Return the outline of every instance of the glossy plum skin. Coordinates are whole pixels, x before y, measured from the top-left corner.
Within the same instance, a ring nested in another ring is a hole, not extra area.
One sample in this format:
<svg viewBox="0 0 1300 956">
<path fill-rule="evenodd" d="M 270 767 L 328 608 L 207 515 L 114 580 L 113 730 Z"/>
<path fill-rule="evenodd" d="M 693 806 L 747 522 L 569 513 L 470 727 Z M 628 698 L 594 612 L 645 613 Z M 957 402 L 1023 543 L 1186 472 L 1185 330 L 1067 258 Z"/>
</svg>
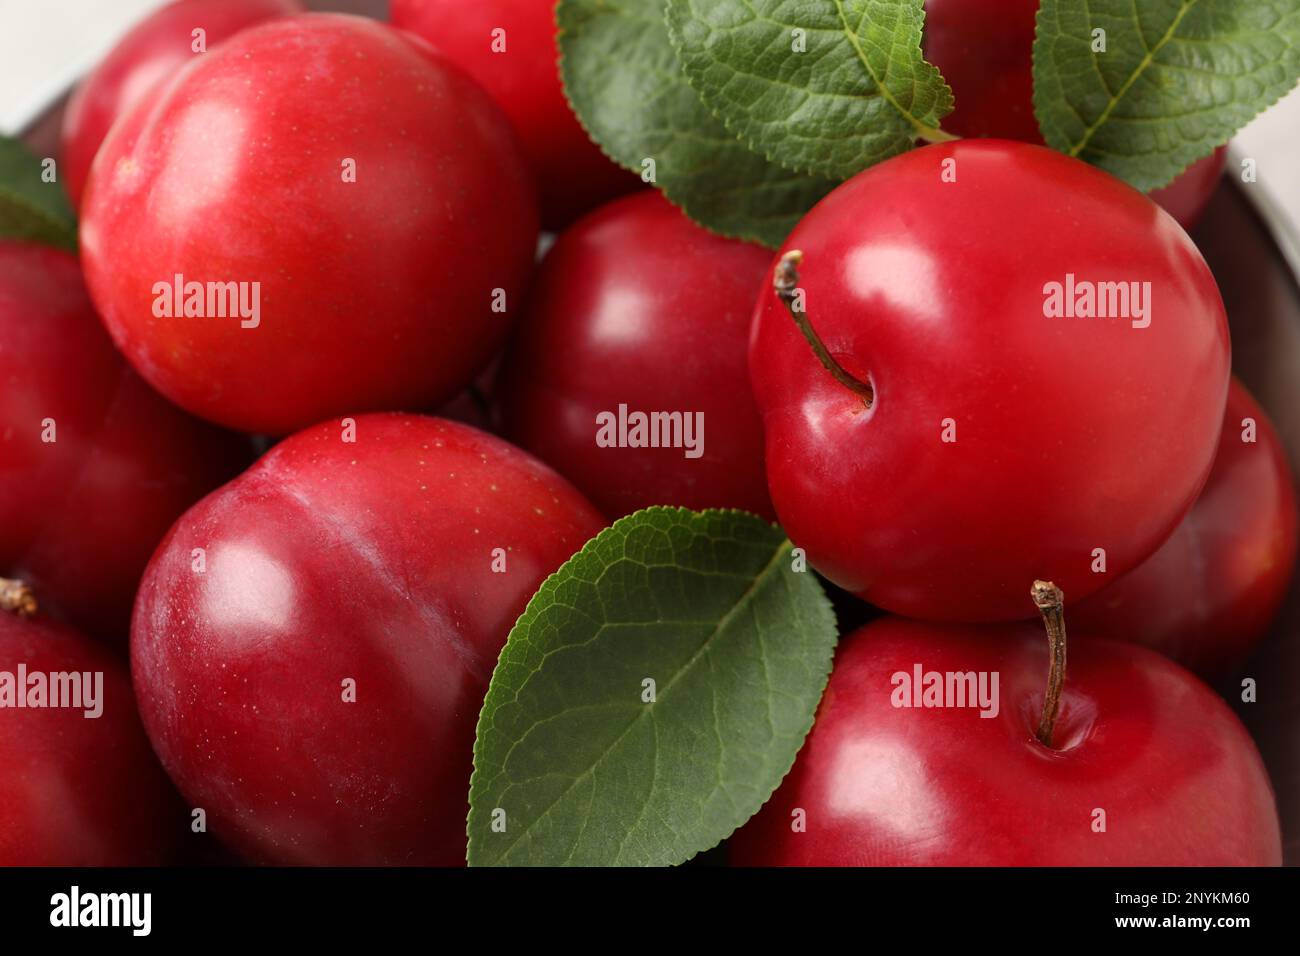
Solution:
<svg viewBox="0 0 1300 956">
<path fill-rule="evenodd" d="M 554 466 L 612 518 L 658 504 L 693 508 L 728 507 L 773 516 L 763 468 L 763 429 L 749 387 L 746 350 L 754 297 L 770 267 L 771 253 L 755 245 L 717 237 L 698 227 L 657 192 L 647 191 L 608 204 L 565 231 L 547 255 L 498 381 L 506 436 Z M 702 457 L 688 458 L 677 448 L 598 447 L 596 414 L 616 411 L 621 402 L 633 410 L 703 413 L 704 445 Z"/>
<path fill-rule="evenodd" d="M 193 51 L 193 29 L 204 29 L 206 49 L 211 50 L 240 30 L 273 17 L 302 12 L 298 0 L 178 0 L 163 7 L 130 30 L 78 86 L 71 97 L 63 117 L 61 173 L 74 206 L 79 206 L 92 160 L 115 120 L 200 54 Z"/>
<path fill-rule="evenodd" d="M 139 372 L 173 401 L 200 416 L 244 431 L 283 434 L 328 417 L 377 409 L 433 407 L 460 392 L 501 346 L 532 269 L 537 233 L 535 199 L 526 166 L 506 120 L 475 83 L 416 39 L 383 24 L 350 16 L 314 14 L 281 18 L 244 31 L 181 73 L 161 94 L 117 123 L 96 160 L 83 204 L 81 239 L 87 282 L 113 338 Z M 187 282 L 244 282 L 247 297 L 259 282 L 260 318 L 155 318 L 155 282 L 170 287 L 178 273 Z"/>
<path fill-rule="evenodd" d="M 943 130 L 965 137 L 987 136 L 1040 144 L 1044 143 L 1033 109 L 1032 51 L 1039 0 L 925 0 L 925 57 L 939 69 L 954 93 L 954 109 L 942 122 Z M 1199 220 L 1226 164 L 1226 147 L 1221 147 L 1191 165 L 1168 186 L 1150 195 L 1188 230 Z"/>
<path fill-rule="evenodd" d="M 472 428 L 439 419 L 395 414 L 357 416 L 355 443 L 343 442 L 343 422 L 325 422 L 280 442 L 250 470 L 188 511 L 159 548 L 142 585 L 133 627 L 132 662 L 144 724 L 167 770 L 189 802 L 207 808 L 212 832 L 250 860 L 311 865 L 447 865 L 464 863 L 467 800 L 475 726 L 488 680 L 509 631 L 540 583 L 603 527 L 603 518 L 569 484 L 524 452 Z M 496 547 L 506 551 L 505 573 L 491 570 Z M 344 702 L 342 681 L 355 679 L 356 702 Z M 194 548 L 205 548 L 204 572 L 194 572 Z"/>
<path fill-rule="evenodd" d="M 1033 579 L 1052 579 L 1077 601 L 1150 556 L 1189 510 L 1209 472 L 1222 422 L 1229 374 L 1229 341 L 1222 301 L 1208 267 L 1182 229 L 1151 201 L 1107 174 L 1042 147 L 997 140 L 965 140 L 921 148 L 873 167 L 839 187 L 800 222 L 783 248 L 804 252 L 800 283 L 811 325 L 847 372 L 875 387 L 872 408 L 824 370 L 774 291 L 760 295 L 750 344 L 751 379 L 764 421 L 769 488 L 781 523 L 812 564 L 835 583 L 888 611 L 913 617 L 966 621 L 1012 619 L 1033 613 L 1023 596 Z M 1063 283 L 1068 273 L 1085 282 L 1146 280 L 1154 306 L 1148 328 L 1134 328 L 1132 319 L 1045 317 L 1045 283 Z M 939 181 L 945 159 L 956 161 L 957 182 Z M 1105 548 L 1107 574 L 1093 573 L 1096 548 Z"/>
<path fill-rule="evenodd" d="M 102 714 L 87 719 L 85 709 L 0 707 L 0 856 L 0 866 L 149 866 L 170 863 L 188 824 L 181 804 L 153 754 L 139 721 L 126 668 L 113 655 L 90 639 L 60 623 L 40 618 L 25 620 L 0 611 L 0 671 L 16 675 L 19 664 L 26 664 L 27 673 L 103 672 Z"/>
<path fill-rule="evenodd" d="M 93 310 L 76 259 L 62 250 L 5 240 L 0 243 L 0 456 L 0 576 L 22 578 L 40 594 L 43 606 L 73 621 L 82 629 L 125 647 L 136 586 L 155 547 L 173 522 L 189 505 L 234 475 L 252 459 L 249 441 L 193 419 L 162 399 L 135 375 L 114 349 Z"/>
<path fill-rule="evenodd" d="M 1071 632 L 1082 636 L 1107 635 L 1137 642 L 1158 650 L 1209 680 L 1223 677 L 1242 665 L 1270 626 L 1285 597 L 1295 568 L 1297 549 L 1297 506 L 1294 480 L 1280 440 L 1268 416 L 1235 378 L 1230 389 L 1220 445 L 1207 484 L 1191 511 L 1164 545 L 1141 565 L 1069 610 Z M 1243 420 L 1255 421 L 1255 442 L 1243 442 Z"/>
<path fill-rule="evenodd" d="M 565 96 L 559 73 L 554 0 L 391 0 L 391 23 L 420 36 L 481 83 L 509 118 L 520 139 L 539 190 L 543 222 L 548 229 L 559 230 L 606 200 L 641 187 L 640 180 L 608 159 L 580 125 Z M 493 52 L 494 29 L 505 29 L 505 52 Z"/>
<path fill-rule="evenodd" d="M 1280 865 L 1281 844 L 1274 798 L 1262 761 L 1245 729 L 1220 698 L 1191 674 L 1151 650 L 1117 641 L 1073 642 L 1052 751 L 1034 737 L 1046 683 L 1048 647 L 1040 624 L 941 625 L 884 617 L 842 640 L 818 716 L 790 773 L 762 810 L 730 839 L 730 859 L 734 865 L 801 866 L 1095 866 Z M 968 707 L 895 708 L 893 674 L 911 674 L 918 662 L 926 672 L 999 672 L 999 710 L 991 719 Z M 791 830 L 796 807 L 806 813 L 806 832 Z M 1095 808 L 1105 810 L 1105 833 L 1093 830 Z"/>
</svg>

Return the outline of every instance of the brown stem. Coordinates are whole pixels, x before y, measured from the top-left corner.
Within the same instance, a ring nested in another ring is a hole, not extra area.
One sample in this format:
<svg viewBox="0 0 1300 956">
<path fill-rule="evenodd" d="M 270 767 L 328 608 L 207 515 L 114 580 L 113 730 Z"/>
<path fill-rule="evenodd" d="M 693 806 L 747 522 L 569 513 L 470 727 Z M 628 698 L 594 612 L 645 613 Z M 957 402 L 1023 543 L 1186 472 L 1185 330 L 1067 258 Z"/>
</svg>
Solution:
<svg viewBox="0 0 1300 956">
<path fill-rule="evenodd" d="M 875 398 L 872 385 L 861 381 L 845 370 L 834 358 L 814 330 L 806 313 L 796 300 L 799 277 L 797 268 L 803 260 L 803 253 L 794 249 L 782 256 L 775 270 L 774 287 L 778 297 L 785 305 L 795 323 L 812 348 L 821 363 L 839 383 L 862 397 L 868 409 Z"/>
<path fill-rule="evenodd" d="M 28 585 L 21 581 L 0 577 L 0 612 L 12 613 L 24 618 L 29 618 L 35 615 L 38 608 L 34 593 Z"/>
<path fill-rule="evenodd" d="M 1062 590 L 1052 583 L 1036 580 L 1031 588 L 1031 597 L 1042 615 L 1047 631 L 1050 658 L 1047 691 L 1036 736 L 1044 746 L 1052 748 L 1053 732 L 1059 711 L 1061 694 L 1066 674 L 1066 632 L 1063 613 L 1064 597 Z"/>
</svg>

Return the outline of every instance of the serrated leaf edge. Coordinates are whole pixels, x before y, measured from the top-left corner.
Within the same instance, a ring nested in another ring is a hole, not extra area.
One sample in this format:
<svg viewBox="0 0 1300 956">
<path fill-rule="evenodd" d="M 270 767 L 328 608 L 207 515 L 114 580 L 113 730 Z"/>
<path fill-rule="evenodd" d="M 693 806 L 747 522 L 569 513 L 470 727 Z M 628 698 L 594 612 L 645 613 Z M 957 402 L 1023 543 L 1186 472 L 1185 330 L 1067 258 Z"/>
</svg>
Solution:
<svg viewBox="0 0 1300 956">
<path fill-rule="evenodd" d="M 706 96 L 697 81 L 687 69 L 683 60 L 685 43 L 668 14 L 669 5 L 680 0 L 668 0 L 665 4 L 665 19 L 671 43 L 680 68 L 688 83 L 711 113 L 752 152 L 762 157 L 771 164 L 800 175 L 817 177 L 843 182 L 848 178 L 827 170 L 786 162 L 775 155 L 742 129 L 737 128 L 740 124 L 736 118 L 717 110 Z M 852 34 L 844 15 L 842 0 L 833 0 L 843 28 L 843 34 L 854 48 L 856 57 L 868 74 L 876 89 L 873 95 L 882 97 L 894 107 L 896 113 L 905 119 L 916 133 L 908 147 L 876 161 L 881 162 L 906 152 L 914 146 L 917 140 L 924 140 L 928 143 L 951 142 L 962 138 L 936 127 L 931 127 L 921 122 L 895 100 L 866 60 L 858 37 Z M 951 88 L 938 69 L 923 58 L 923 43 L 919 39 L 915 49 L 921 59 L 933 69 L 947 95 L 950 111 L 955 100 Z M 921 7 L 922 38 L 924 34 L 925 9 Z M 857 173 L 870 166 L 863 166 Z"/>
<path fill-rule="evenodd" d="M 493 667 L 493 675 L 515 634 L 515 630 L 550 583 L 559 576 L 570 563 L 593 548 L 600 537 L 620 522 L 649 513 L 660 512 L 696 515 L 729 515 L 762 518 L 742 509 L 726 508 L 713 508 L 696 511 L 682 507 L 656 505 L 644 508 L 622 517 L 595 535 L 541 582 L 526 606 L 514 623 Z M 818 707 L 814 707 L 799 737 L 800 744 L 771 790 L 755 812 L 770 799 L 790 772 L 814 724 Z M 481 771 L 478 765 L 478 730 L 481 725 L 491 687 L 490 683 L 476 719 L 476 726 L 473 767 L 467 795 L 472 796 Z M 475 840 L 469 824 L 473 809 L 472 802 L 466 817 L 466 865 L 475 866 L 470 857 Z M 819 586 L 817 597 L 820 611 L 827 615 L 835 622 L 834 608 L 824 589 Z M 832 652 L 818 686 L 818 700 L 824 694 L 835 661 Z M 721 844 L 748 821 L 743 821 L 711 846 L 697 852 L 704 852 Z M 782 551 L 794 547 L 787 537 L 774 551 L 773 562 Z M 774 522 L 767 522 L 768 526 L 779 530 L 779 525 Z M 837 646 L 839 638 L 838 623 L 835 624 Z"/>
<path fill-rule="evenodd" d="M 1111 99 L 1101 117 L 1087 128 L 1085 139 L 1068 150 L 1051 147 L 1073 158 L 1079 158 L 1079 153 L 1084 150 L 1093 133 L 1101 126 L 1104 119 L 1152 61 L 1156 51 L 1164 46 L 1173 37 L 1173 32 L 1199 0 L 1184 0 L 1184 4 L 1171 27 L 1160 40 L 1155 48 L 1148 51 L 1139 68 L 1131 75 L 1117 95 Z M 1202 143 L 1196 148 L 1204 150 L 1179 168 L 1169 179 L 1143 190 L 1148 194 L 1166 188 L 1193 165 L 1228 143 L 1235 134 L 1269 109 L 1297 87 L 1294 83 L 1290 90 L 1261 105 L 1224 138 L 1210 141 L 1208 146 Z M 1035 15 L 1034 58 L 1030 66 L 1034 76 L 1032 102 L 1035 121 L 1045 142 L 1047 141 L 1040 111 L 1040 89 L 1037 80 L 1037 63 L 1036 56 L 1040 32 L 1046 20 L 1046 10 L 1041 4 Z M 1100 169 L 1105 167 L 1088 160 L 1082 160 Z M 1048 95 L 1043 91 L 1042 96 Z"/>
</svg>

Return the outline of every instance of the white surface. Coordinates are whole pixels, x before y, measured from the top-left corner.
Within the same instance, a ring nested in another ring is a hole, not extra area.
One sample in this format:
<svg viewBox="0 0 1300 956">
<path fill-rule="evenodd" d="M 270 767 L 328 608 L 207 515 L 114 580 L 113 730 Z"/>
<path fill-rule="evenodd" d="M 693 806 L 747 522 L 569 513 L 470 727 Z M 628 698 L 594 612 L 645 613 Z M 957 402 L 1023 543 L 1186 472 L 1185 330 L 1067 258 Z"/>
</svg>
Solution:
<svg viewBox="0 0 1300 956">
<path fill-rule="evenodd" d="M 165 0 L 0 0 L 0 133 L 14 135 L 68 89 L 80 75 L 89 69 L 133 23 L 161 5 Z"/>
<path fill-rule="evenodd" d="M 1234 153 L 1242 157 L 1257 159 L 1260 182 L 1274 199 L 1288 211 L 1292 224 L 1300 224 L 1300 163 L 1297 159 L 1297 152 L 1300 148 L 1300 89 L 1296 89 L 1248 125 L 1234 138 Z M 1241 176 L 1240 166 L 1228 173 Z"/>
</svg>

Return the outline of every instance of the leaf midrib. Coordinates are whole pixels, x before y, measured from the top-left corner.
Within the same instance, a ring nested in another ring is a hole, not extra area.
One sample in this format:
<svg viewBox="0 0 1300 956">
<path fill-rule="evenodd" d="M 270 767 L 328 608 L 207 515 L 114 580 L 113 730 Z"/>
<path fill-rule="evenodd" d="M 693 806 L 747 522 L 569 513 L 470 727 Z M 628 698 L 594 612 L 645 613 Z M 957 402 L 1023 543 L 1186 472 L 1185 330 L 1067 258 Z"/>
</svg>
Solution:
<svg viewBox="0 0 1300 956">
<path fill-rule="evenodd" d="M 764 581 L 780 559 L 792 546 L 787 538 L 779 544 L 770 559 L 757 574 L 732 606 L 720 619 L 696 651 L 677 671 L 664 686 L 658 697 L 662 697 L 670 692 L 682 674 L 688 673 L 737 613 L 752 600 L 760 583 Z M 532 821 L 516 834 L 514 838 L 501 852 L 498 860 L 504 863 L 509 855 L 522 839 L 558 805 L 614 751 L 633 728 L 653 710 L 649 706 L 639 709 L 622 731 L 588 767 L 571 781 Z M 510 755 L 508 751 L 500 763 L 504 770 Z M 577 843 L 567 859 L 572 860 Z M 508 784 L 503 796 L 513 784 Z"/>
<path fill-rule="evenodd" d="M 1140 76 L 1153 64 L 1157 55 L 1173 38 L 1182 21 L 1199 0 L 1183 0 L 1183 5 L 1162 37 L 1146 53 L 1116 93 L 1108 98 L 1107 104 L 1096 120 L 1086 128 L 1081 139 L 1069 150 L 1068 155 L 1075 158 L 1085 149 L 1098 129 L 1107 122 L 1117 105 L 1132 87 Z M 1141 33 L 1135 7 L 1134 14 L 1134 21 L 1139 37 Z"/>
<path fill-rule="evenodd" d="M 911 124 L 919 137 L 933 136 L 937 131 L 922 121 L 910 110 L 906 108 L 893 96 L 892 92 L 874 70 L 865 51 L 860 44 L 859 32 L 868 19 L 865 5 L 860 20 L 856 29 L 850 26 L 844 6 L 844 0 L 833 0 L 845 34 L 863 67 L 871 78 L 881 96 L 894 107 L 894 109 Z"/>
</svg>

